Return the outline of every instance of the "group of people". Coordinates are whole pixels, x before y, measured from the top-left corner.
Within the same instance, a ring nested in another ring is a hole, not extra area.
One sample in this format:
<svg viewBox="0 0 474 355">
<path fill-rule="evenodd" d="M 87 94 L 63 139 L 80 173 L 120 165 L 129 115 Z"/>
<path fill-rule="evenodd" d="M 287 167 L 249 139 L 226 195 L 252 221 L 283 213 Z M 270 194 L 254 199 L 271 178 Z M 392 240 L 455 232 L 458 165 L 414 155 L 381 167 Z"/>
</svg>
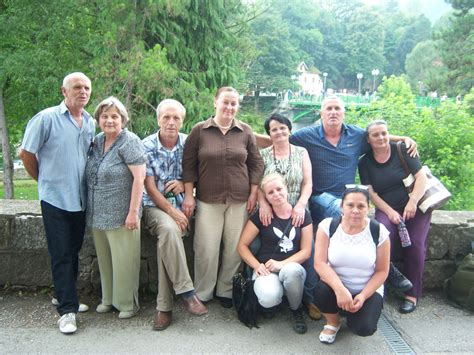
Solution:
<svg viewBox="0 0 474 355">
<path fill-rule="evenodd" d="M 423 194 L 426 179 L 416 154 L 416 144 L 408 138 L 389 135 L 385 121 L 373 121 L 366 130 L 344 123 L 344 103 L 336 96 L 327 97 L 322 103 L 321 123 L 292 132 L 291 120 L 275 113 L 263 123 L 268 136 L 254 134 L 249 126 L 236 118 L 239 107 L 239 93 L 232 87 L 220 87 L 214 98 L 215 115 L 195 125 L 188 136 L 180 132 L 186 113 L 185 107 L 174 99 L 164 99 L 156 108 L 158 131 L 142 140 L 126 128 L 128 114 L 123 104 L 112 96 L 98 105 L 92 118 L 84 109 L 91 96 L 91 80 L 77 71 L 64 77 L 62 88 L 64 100 L 60 105 L 41 111 L 28 122 L 20 153 L 28 174 L 37 180 L 51 265 L 60 329 L 64 334 L 76 332 L 76 312 L 89 309 L 77 297 L 78 254 L 83 242 L 85 227 L 90 228 L 96 249 L 101 278 L 102 298 L 95 311 L 103 313 L 118 309 L 120 318 L 130 318 L 139 311 L 140 227 L 142 212 L 144 226 L 157 238 L 158 294 L 153 329 L 164 330 L 171 324 L 174 294 L 179 295 L 188 313 L 199 316 L 208 313 L 206 303 L 215 298 L 226 308 L 232 307 L 232 278 L 244 262 L 253 272 L 254 290 L 264 315 L 272 316 L 285 295 L 293 316 L 293 330 L 305 334 L 304 305 L 312 318 L 320 318 L 319 309 L 328 322 L 318 338 L 324 343 L 333 343 L 341 325 L 340 315 L 346 315 L 348 327 L 358 335 L 369 335 L 375 332 L 383 301 L 383 286 L 390 269 L 391 244 L 399 243 L 397 226 L 404 222 L 411 237 L 411 246 L 403 248 L 408 287 L 400 312 L 413 312 L 421 294 L 423 269 L 430 215 L 417 210 L 417 203 Z M 182 238 L 188 234 L 190 219 L 194 214 L 195 218 L 194 241 L 194 282 L 190 277 Z M 402 152 L 416 181 L 414 191 L 409 195 L 403 187 L 404 172 L 395 145 L 395 141 L 404 141 Z M 375 205 L 377 222 L 368 218 L 369 197 Z M 357 165 L 363 185 L 354 185 Z M 96 136 L 94 118 L 102 131 Z"/>
</svg>

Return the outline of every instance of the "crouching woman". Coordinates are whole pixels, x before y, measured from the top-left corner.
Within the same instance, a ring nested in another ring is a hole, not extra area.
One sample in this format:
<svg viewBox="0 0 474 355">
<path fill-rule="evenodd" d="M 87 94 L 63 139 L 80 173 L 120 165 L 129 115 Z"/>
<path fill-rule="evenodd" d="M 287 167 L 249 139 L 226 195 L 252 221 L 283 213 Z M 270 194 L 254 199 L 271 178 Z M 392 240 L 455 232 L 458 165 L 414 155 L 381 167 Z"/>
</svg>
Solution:
<svg viewBox="0 0 474 355">
<path fill-rule="evenodd" d="M 306 274 L 305 269 L 300 265 L 309 258 L 311 250 L 312 222 L 309 212 L 305 211 L 304 222 L 298 227 L 292 226 L 292 213 L 293 207 L 288 201 L 288 192 L 284 178 L 280 174 L 272 173 L 262 179 L 261 188 L 272 209 L 273 217 L 270 224 L 266 227 L 261 223 L 258 210 L 252 214 L 241 235 L 238 247 L 238 251 L 244 262 L 253 269 L 254 289 L 260 305 L 267 310 L 281 304 L 283 295 L 287 297 L 293 318 L 293 329 L 298 333 L 305 333 L 307 329 L 304 319 L 301 305 Z M 254 257 L 249 247 L 258 234 L 261 238 L 261 247 Z"/>
<path fill-rule="evenodd" d="M 372 232 L 371 222 L 368 217 L 369 201 L 369 194 L 367 186 L 360 185 L 348 186 L 343 194 L 341 204 L 342 216 L 336 229 L 334 223 L 331 229 L 332 218 L 327 218 L 320 223 L 317 231 L 315 249 L 315 268 L 321 279 L 315 290 L 315 302 L 325 317 L 327 322 L 319 336 L 320 342 L 328 344 L 333 343 L 341 326 L 340 311 L 346 312 L 347 317 L 347 327 L 356 334 L 362 336 L 372 335 L 377 329 L 377 323 L 380 316 L 383 304 L 384 281 L 387 277 L 389 268 L 390 250 L 389 232 L 382 224 L 378 225 L 378 235 Z"/>
</svg>

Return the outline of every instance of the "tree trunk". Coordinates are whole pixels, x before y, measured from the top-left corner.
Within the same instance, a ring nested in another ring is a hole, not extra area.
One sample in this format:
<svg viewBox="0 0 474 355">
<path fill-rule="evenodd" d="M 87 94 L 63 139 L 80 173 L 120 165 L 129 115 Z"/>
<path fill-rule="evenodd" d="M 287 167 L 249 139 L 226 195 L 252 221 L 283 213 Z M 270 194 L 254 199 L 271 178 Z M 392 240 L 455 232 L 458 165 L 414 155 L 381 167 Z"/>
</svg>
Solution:
<svg viewBox="0 0 474 355">
<path fill-rule="evenodd" d="M 0 137 L 2 145 L 4 174 L 3 176 L 4 186 L 4 199 L 13 199 L 13 162 L 11 157 L 9 144 L 8 133 L 6 124 L 6 120 L 3 101 L 3 89 L 0 85 Z"/>
</svg>

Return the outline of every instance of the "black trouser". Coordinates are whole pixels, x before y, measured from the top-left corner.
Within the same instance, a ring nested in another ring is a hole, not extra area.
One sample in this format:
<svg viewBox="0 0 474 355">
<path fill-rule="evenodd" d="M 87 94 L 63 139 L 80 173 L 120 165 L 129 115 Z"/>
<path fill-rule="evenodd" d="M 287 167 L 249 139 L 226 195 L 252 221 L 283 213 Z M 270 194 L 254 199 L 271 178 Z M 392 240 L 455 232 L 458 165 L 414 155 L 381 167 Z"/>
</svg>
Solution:
<svg viewBox="0 0 474 355">
<path fill-rule="evenodd" d="M 59 303 L 57 310 L 60 315 L 73 312 L 77 313 L 79 307 L 76 286 L 78 271 L 79 258 L 78 254 L 82 246 L 84 237 L 85 227 L 85 213 L 81 211 L 79 212 L 71 212 L 60 209 L 44 201 L 41 201 L 41 206 L 46 237 L 51 261 L 52 275 L 55 293 Z"/>
<path fill-rule="evenodd" d="M 383 297 L 379 294 L 375 292 L 370 298 L 366 299 L 361 309 L 355 313 L 346 312 L 347 318 L 346 318 L 349 329 L 356 334 L 362 336 L 371 336 L 377 329 L 377 324 L 380 317 L 383 306 Z M 335 294 L 331 287 L 321 280 L 320 280 L 316 286 L 315 295 L 315 303 L 321 311 L 323 313 L 335 314 L 341 311 L 337 304 L 337 299 Z"/>
<path fill-rule="evenodd" d="M 315 303 L 314 300 L 315 289 L 319 281 L 319 276 L 316 272 L 314 266 L 315 242 L 312 238 L 312 244 L 311 253 L 309 259 L 305 261 L 302 265 L 306 271 L 306 278 L 304 286 L 303 302 L 307 303 Z"/>
</svg>

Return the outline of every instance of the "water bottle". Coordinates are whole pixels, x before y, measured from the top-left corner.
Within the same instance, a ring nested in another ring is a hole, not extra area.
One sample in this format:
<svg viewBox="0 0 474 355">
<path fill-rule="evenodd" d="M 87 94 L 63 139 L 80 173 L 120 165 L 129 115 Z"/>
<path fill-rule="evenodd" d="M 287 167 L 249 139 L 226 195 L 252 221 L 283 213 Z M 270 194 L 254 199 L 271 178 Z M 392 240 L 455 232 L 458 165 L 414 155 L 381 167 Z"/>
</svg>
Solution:
<svg viewBox="0 0 474 355">
<path fill-rule="evenodd" d="M 170 192 L 166 193 L 165 197 L 171 204 L 174 208 L 177 208 L 177 205 L 176 198 L 172 191 L 168 191 Z"/>
<path fill-rule="evenodd" d="M 405 224 L 402 220 L 398 225 L 398 231 L 401 242 L 402 247 L 407 247 L 411 245 L 411 242 L 409 234 Z"/>
</svg>

